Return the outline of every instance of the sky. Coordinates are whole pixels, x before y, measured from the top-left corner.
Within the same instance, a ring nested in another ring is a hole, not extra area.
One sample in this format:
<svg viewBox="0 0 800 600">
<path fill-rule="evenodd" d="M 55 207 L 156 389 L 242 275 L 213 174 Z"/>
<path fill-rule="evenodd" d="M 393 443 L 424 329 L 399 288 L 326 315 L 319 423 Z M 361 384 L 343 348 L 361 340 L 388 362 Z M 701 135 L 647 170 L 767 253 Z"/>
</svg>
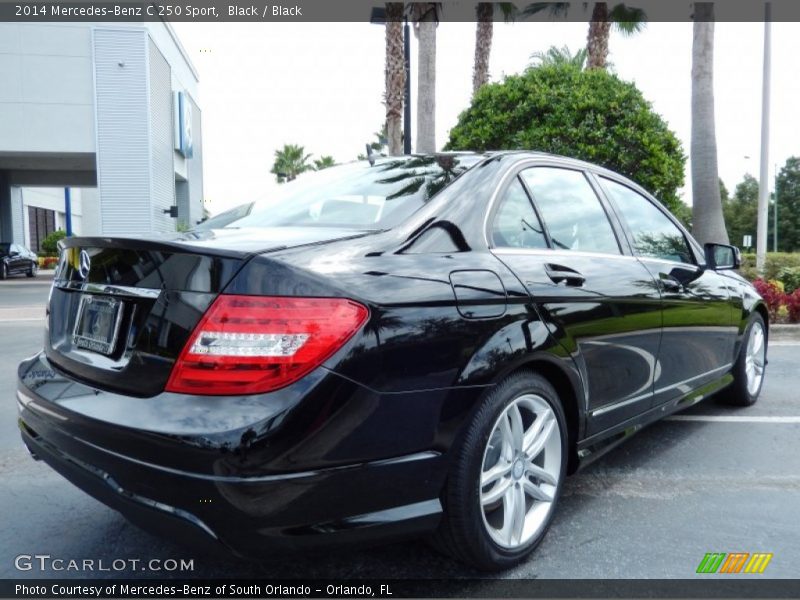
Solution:
<svg viewBox="0 0 800 600">
<path fill-rule="evenodd" d="M 276 150 L 286 143 L 299 144 L 315 156 L 332 155 L 339 163 L 354 160 L 384 122 L 384 27 L 367 23 L 172 23 L 199 74 L 203 140 L 204 198 L 212 215 L 245 202 L 266 197 L 277 184 L 270 172 Z M 714 80 L 719 173 L 731 193 L 746 172 L 758 177 L 760 160 L 763 23 L 716 23 Z M 609 59 L 620 78 L 634 82 L 683 143 L 684 153 L 689 155 L 691 124 L 690 116 L 692 23 L 649 23 L 644 31 L 629 38 L 612 32 Z M 800 23 L 773 23 L 772 28 L 772 83 L 771 90 L 770 179 L 790 155 L 800 155 L 800 78 L 797 74 L 796 57 L 800 55 Z M 442 148 L 461 111 L 470 103 L 475 24 L 442 22 L 437 31 L 436 145 Z M 567 44 L 573 52 L 586 44 L 587 24 L 579 22 L 527 23 L 496 23 L 490 65 L 492 82 L 525 69 L 532 53 Z M 412 40 L 412 118 L 416 109 L 416 40 Z M 691 204 L 688 161 L 683 199 Z"/>
</svg>

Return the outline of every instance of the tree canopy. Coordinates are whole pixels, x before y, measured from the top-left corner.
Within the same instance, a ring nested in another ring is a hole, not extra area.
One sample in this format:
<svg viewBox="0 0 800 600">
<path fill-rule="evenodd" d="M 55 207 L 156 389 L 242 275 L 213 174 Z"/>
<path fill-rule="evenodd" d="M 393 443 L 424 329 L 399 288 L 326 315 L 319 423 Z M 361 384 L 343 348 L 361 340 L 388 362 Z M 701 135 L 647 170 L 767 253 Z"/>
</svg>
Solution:
<svg viewBox="0 0 800 600">
<path fill-rule="evenodd" d="M 583 70 L 568 64 L 533 67 L 520 74 L 506 77 L 504 81 L 483 86 L 474 97 L 471 106 L 460 115 L 446 148 L 453 150 L 475 150 L 528 149 L 573 157 L 595 163 L 627 176 L 649 190 L 677 215 L 685 217 L 687 209 L 676 193 L 684 181 L 685 156 L 679 140 L 636 87 L 601 69 Z"/>
<path fill-rule="evenodd" d="M 781 169 L 776 181 L 776 191 L 778 206 L 778 250 L 788 252 L 795 252 L 800 251 L 800 157 L 790 157 Z"/>
<path fill-rule="evenodd" d="M 759 183 L 751 174 L 745 174 L 743 181 L 736 186 L 732 197 L 728 197 L 728 193 L 720 181 L 721 194 L 724 217 L 730 243 L 742 247 L 744 235 L 752 235 L 752 243 L 750 247 L 755 248 L 757 244 L 757 233 L 756 229 L 758 202 Z"/>
</svg>

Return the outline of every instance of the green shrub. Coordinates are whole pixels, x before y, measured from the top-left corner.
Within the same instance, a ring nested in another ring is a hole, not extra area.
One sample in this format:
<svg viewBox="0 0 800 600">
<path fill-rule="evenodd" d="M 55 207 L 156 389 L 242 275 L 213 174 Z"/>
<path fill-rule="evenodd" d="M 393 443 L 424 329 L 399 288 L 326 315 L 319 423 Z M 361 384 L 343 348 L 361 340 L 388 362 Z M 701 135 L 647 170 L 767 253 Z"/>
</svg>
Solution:
<svg viewBox="0 0 800 600">
<path fill-rule="evenodd" d="M 800 267 L 793 267 L 787 266 L 780 269 L 777 275 L 777 279 L 783 283 L 786 293 L 791 294 L 800 287 Z"/>
<path fill-rule="evenodd" d="M 476 151 L 515 149 L 533 150 L 568 156 L 601 165 L 629 177 L 651 192 L 679 217 L 686 221 L 689 213 L 676 191 L 683 184 L 685 158 L 680 141 L 633 83 L 626 82 L 602 69 L 583 70 L 570 64 L 531 68 L 521 74 L 506 77 L 502 82 L 484 85 L 476 94 L 470 107 L 461 113 L 458 122 L 451 131 L 447 149 Z"/>
<path fill-rule="evenodd" d="M 66 238 L 66 233 L 60 229 L 53 232 L 44 238 L 41 243 L 41 247 L 44 253 L 48 255 L 58 255 L 58 249 L 57 245 L 60 240 Z"/>
<path fill-rule="evenodd" d="M 781 280 L 784 284 L 788 283 L 780 277 L 780 273 L 783 269 L 790 268 L 795 269 L 800 267 L 800 253 L 772 252 L 768 252 L 766 258 L 765 264 L 764 279 L 771 280 Z M 756 255 L 753 253 L 746 253 L 742 255 L 742 265 L 741 272 L 743 276 L 751 280 L 756 279 Z"/>
</svg>

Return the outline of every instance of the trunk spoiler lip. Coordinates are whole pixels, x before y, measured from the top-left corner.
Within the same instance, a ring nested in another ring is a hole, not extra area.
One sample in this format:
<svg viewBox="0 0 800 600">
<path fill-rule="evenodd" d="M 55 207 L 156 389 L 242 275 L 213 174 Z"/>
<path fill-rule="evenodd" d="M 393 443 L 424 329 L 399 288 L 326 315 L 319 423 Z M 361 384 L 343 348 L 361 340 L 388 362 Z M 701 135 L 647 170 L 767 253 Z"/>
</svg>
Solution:
<svg viewBox="0 0 800 600">
<path fill-rule="evenodd" d="M 172 238 L 160 239 L 156 238 L 146 239 L 130 236 L 77 236 L 61 239 L 58 244 L 59 249 L 78 247 L 114 248 L 141 250 L 150 250 L 171 251 L 176 253 L 193 254 L 215 257 L 240 259 L 246 261 L 256 256 L 294 248 L 311 247 L 324 244 L 355 239 L 382 232 L 385 230 L 371 230 L 317 240 L 306 241 L 295 244 L 275 243 L 246 243 L 239 249 L 235 248 L 235 243 L 228 247 L 225 246 L 225 240 L 220 240 L 219 245 L 212 246 L 193 243 L 203 241 L 204 238 L 188 239 L 183 235 Z"/>
</svg>

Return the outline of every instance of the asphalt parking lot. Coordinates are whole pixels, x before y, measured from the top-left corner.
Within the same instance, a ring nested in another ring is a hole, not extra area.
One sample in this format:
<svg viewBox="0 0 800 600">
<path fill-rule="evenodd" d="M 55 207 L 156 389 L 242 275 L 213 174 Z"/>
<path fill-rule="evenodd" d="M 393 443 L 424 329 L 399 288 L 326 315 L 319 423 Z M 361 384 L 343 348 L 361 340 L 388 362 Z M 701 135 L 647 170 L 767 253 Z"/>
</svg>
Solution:
<svg viewBox="0 0 800 600">
<path fill-rule="evenodd" d="M 800 572 L 800 400 L 797 391 L 800 342 L 778 341 L 770 344 L 766 384 L 757 406 L 734 411 L 709 400 L 672 419 L 651 426 L 595 464 L 569 479 L 552 529 L 532 559 L 503 575 L 512 578 L 691 578 L 706 552 L 772 552 L 774 557 L 761 578 L 798 578 Z M 16 423 L 16 366 L 19 360 L 36 352 L 41 344 L 49 280 L 46 275 L 34 280 L 18 278 L 0 282 L 0 519 L 0 578 L 76 577 L 119 577 L 330 578 L 439 578 L 474 577 L 476 573 L 432 551 L 422 541 L 259 564 L 203 555 L 139 530 L 116 513 L 78 490 L 42 463 L 32 461 L 19 440 Z M 47 570 L 18 571 L 13 564 L 18 554 L 45 554 L 66 559 L 141 559 L 194 558 L 194 572 L 171 573 L 134 570 L 85 573 Z"/>
</svg>

